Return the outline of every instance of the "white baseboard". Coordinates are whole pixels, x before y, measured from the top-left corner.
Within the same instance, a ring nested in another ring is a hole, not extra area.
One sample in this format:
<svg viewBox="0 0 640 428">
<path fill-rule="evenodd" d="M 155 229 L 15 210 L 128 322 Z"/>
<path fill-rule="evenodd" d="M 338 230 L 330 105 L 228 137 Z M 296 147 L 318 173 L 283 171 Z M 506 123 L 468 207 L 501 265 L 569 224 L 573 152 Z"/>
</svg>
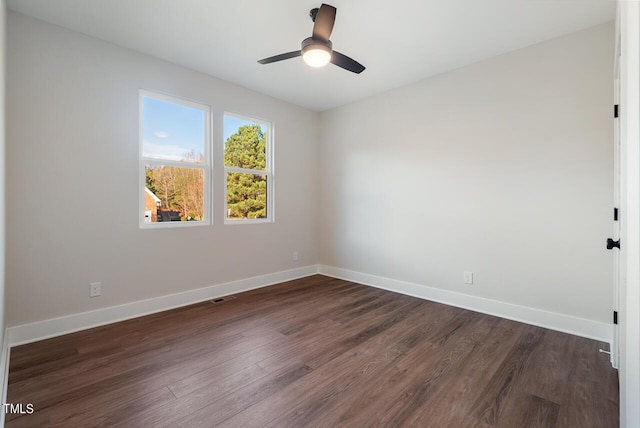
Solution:
<svg viewBox="0 0 640 428">
<path fill-rule="evenodd" d="M 445 304 L 550 329 L 604 342 L 611 344 L 613 339 L 613 326 L 609 324 L 529 307 L 517 305 L 446 290 L 348 270 L 319 264 L 318 270 L 320 274 L 350 281 Z"/>
<path fill-rule="evenodd" d="M 187 291 L 183 292 L 125 304 L 32 323 L 9 327 L 5 337 L 8 337 L 8 347 L 15 346 L 112 323 L 192 304 L 220 297 L 308 276 L 318 273 L 316 264 L 291 270 L 278 272 Z"/>
<path fill-rule="evenodd" d="M 503 302 L 470 295 L 378 276 L 324 265 L 311 265 L 295 269 L 220 284 L 184 292 L 71 315 L 7 328 L 2 356 L 8 366 L 8 353 L 10 347 L 150 314 L 155 313 L 220 297 L 312 275 L 317 273 L 445 304 L 588 338 L 612 344 L 614 326 L 605 323 Z"/>
</svg>

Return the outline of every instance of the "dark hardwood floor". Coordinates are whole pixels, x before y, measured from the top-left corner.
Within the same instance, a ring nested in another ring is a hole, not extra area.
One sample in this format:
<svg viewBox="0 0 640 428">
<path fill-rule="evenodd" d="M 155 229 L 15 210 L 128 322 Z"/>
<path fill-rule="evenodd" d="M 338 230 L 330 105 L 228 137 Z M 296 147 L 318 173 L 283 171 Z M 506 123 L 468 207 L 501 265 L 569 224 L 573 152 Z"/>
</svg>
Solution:
<svg viewBox="0 0 640 428">
<path fill-rule="evenodd" d="M 7 403 L 33 403 L 33 415 L 7 414 L 6 427 L 194 427 L 374 427 L 618 427 L 618 375 L 600 349 L 607 344 L 318 275 L 233 296 L 220 303 L 208 302 L 13 348 L 11 352 Z"/>
</svg>

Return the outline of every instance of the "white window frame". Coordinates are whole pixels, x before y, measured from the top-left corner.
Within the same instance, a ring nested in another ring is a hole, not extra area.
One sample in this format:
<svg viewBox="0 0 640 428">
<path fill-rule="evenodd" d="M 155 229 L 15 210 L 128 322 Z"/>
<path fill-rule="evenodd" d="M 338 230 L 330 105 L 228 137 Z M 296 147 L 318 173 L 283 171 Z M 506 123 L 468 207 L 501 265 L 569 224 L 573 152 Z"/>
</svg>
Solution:
<svg viewBox="0 0 640 428">
<path fill-rule="evenodd" d="M 212 166 L 212 106 L 182 98 L 148 90 L 140 89 L 139 94 L 139 206 L 138 213 L 140 229 L 155 229 L 181 227 L 189 227 L 206 226 L 212 224 L 211 194 Z M 200 164 L 145 157 L 143 153 L 143 98 L 151 98 L 184 106 L 204 111 L 204 139 L 204 164 Z M 202 221 L 178 221 L 145 223 L 146 165 L 169 166 L 202 170 L 204 174 L 203 202 L 204 206 L 204 215 Z"/>
<path fill-rule="evenodd" d="M 224 210 L 223 215 L 225 225 L 271 223 L 275 222 L 274 173 L 274 124 L 272 121 L 233 112 L 225 111 L 223 117 L 231 117 L 264 126 L 266 127 L 266 142 L 265 146 L 266 152 L 266 170 L 258 170 L 224 166 L 224 147 L 226 140 L 222 137 L 223 151 L 224 181 Z M 267 186 L 266 209 L 267 215 L 265 218 L 230 220 L 227 216 L 228 211 L 227 204 L 227 173 L 234 172 L 261 175 L 266 175 L 267 181 Z"/>
</svg>

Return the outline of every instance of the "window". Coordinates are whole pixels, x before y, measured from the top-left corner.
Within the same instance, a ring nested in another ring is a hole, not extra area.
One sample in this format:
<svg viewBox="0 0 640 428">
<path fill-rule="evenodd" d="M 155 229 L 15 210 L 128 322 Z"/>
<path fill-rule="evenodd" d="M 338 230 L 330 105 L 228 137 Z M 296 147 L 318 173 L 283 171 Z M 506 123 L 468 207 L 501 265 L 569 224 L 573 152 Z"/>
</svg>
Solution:
<svg viewBox="0 0 640 428">
<path fill-rule="evenodd" d="M 179 225 L 210 224 L 208 189 L 211 173 L 210 150 L 210 107 L 193 102 L 146 91 L 140 91 L 140 198 L 139 214 L 141 227 L 158 227 L 170 224 L 174 226 Z"/>
<path fill-rule="evenodd" d="M 272 127 L 270 123 L 246 117 L 230 114 L 224 114 L 224 165 L 226 186 L 225 223 L 240 223 L 273 221 L 273 178 L 271 154 L 272 150 Z"/>
</svg>

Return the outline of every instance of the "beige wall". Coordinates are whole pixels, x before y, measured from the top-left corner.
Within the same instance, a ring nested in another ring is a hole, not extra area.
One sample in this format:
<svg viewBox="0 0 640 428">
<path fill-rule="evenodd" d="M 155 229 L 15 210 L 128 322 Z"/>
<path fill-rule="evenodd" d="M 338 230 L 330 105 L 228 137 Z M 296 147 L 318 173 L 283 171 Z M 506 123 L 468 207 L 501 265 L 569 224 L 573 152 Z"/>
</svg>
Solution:
<svg viewBox="0 0 640 428">
<path fill-rule="evenodd" d="M 7 220 L 7 321 L 12 326 L 67 315 L 290 269 L 316 262 L 316 157 L 318 114 L 186 69 L 14 13 L 8 13 L 8 88 L 7 205 L 11 207 Z M 162 92 L 213 106 L 215 157 L 213 226 L 160 230 L 140 230 L 138 217 L 138 92 L 140 88 Z M 275 128 L 275 220 L 275 224 L 223 225 L 222 116 L 225 110 L 272 120 Z M 89 282 L 102 281 L 102 297 L 89 299 Z M 300 260 L 293 262 L 292 251 L 299 251 Z"/>
<path fill-rule="evenodd" d="M 607 24 L 513 52 L 323 113 L 321 117 L 320 163 L 320 263 L 333 267 L 601 322 L 610 323 L 612 307 L 612 254 L 603 247 L 612 229 L 613 157 L 612 122 L 613 24 Z M 474 285 L 463 285 L 463 271 L 474 271 Z"/>
</svg>

